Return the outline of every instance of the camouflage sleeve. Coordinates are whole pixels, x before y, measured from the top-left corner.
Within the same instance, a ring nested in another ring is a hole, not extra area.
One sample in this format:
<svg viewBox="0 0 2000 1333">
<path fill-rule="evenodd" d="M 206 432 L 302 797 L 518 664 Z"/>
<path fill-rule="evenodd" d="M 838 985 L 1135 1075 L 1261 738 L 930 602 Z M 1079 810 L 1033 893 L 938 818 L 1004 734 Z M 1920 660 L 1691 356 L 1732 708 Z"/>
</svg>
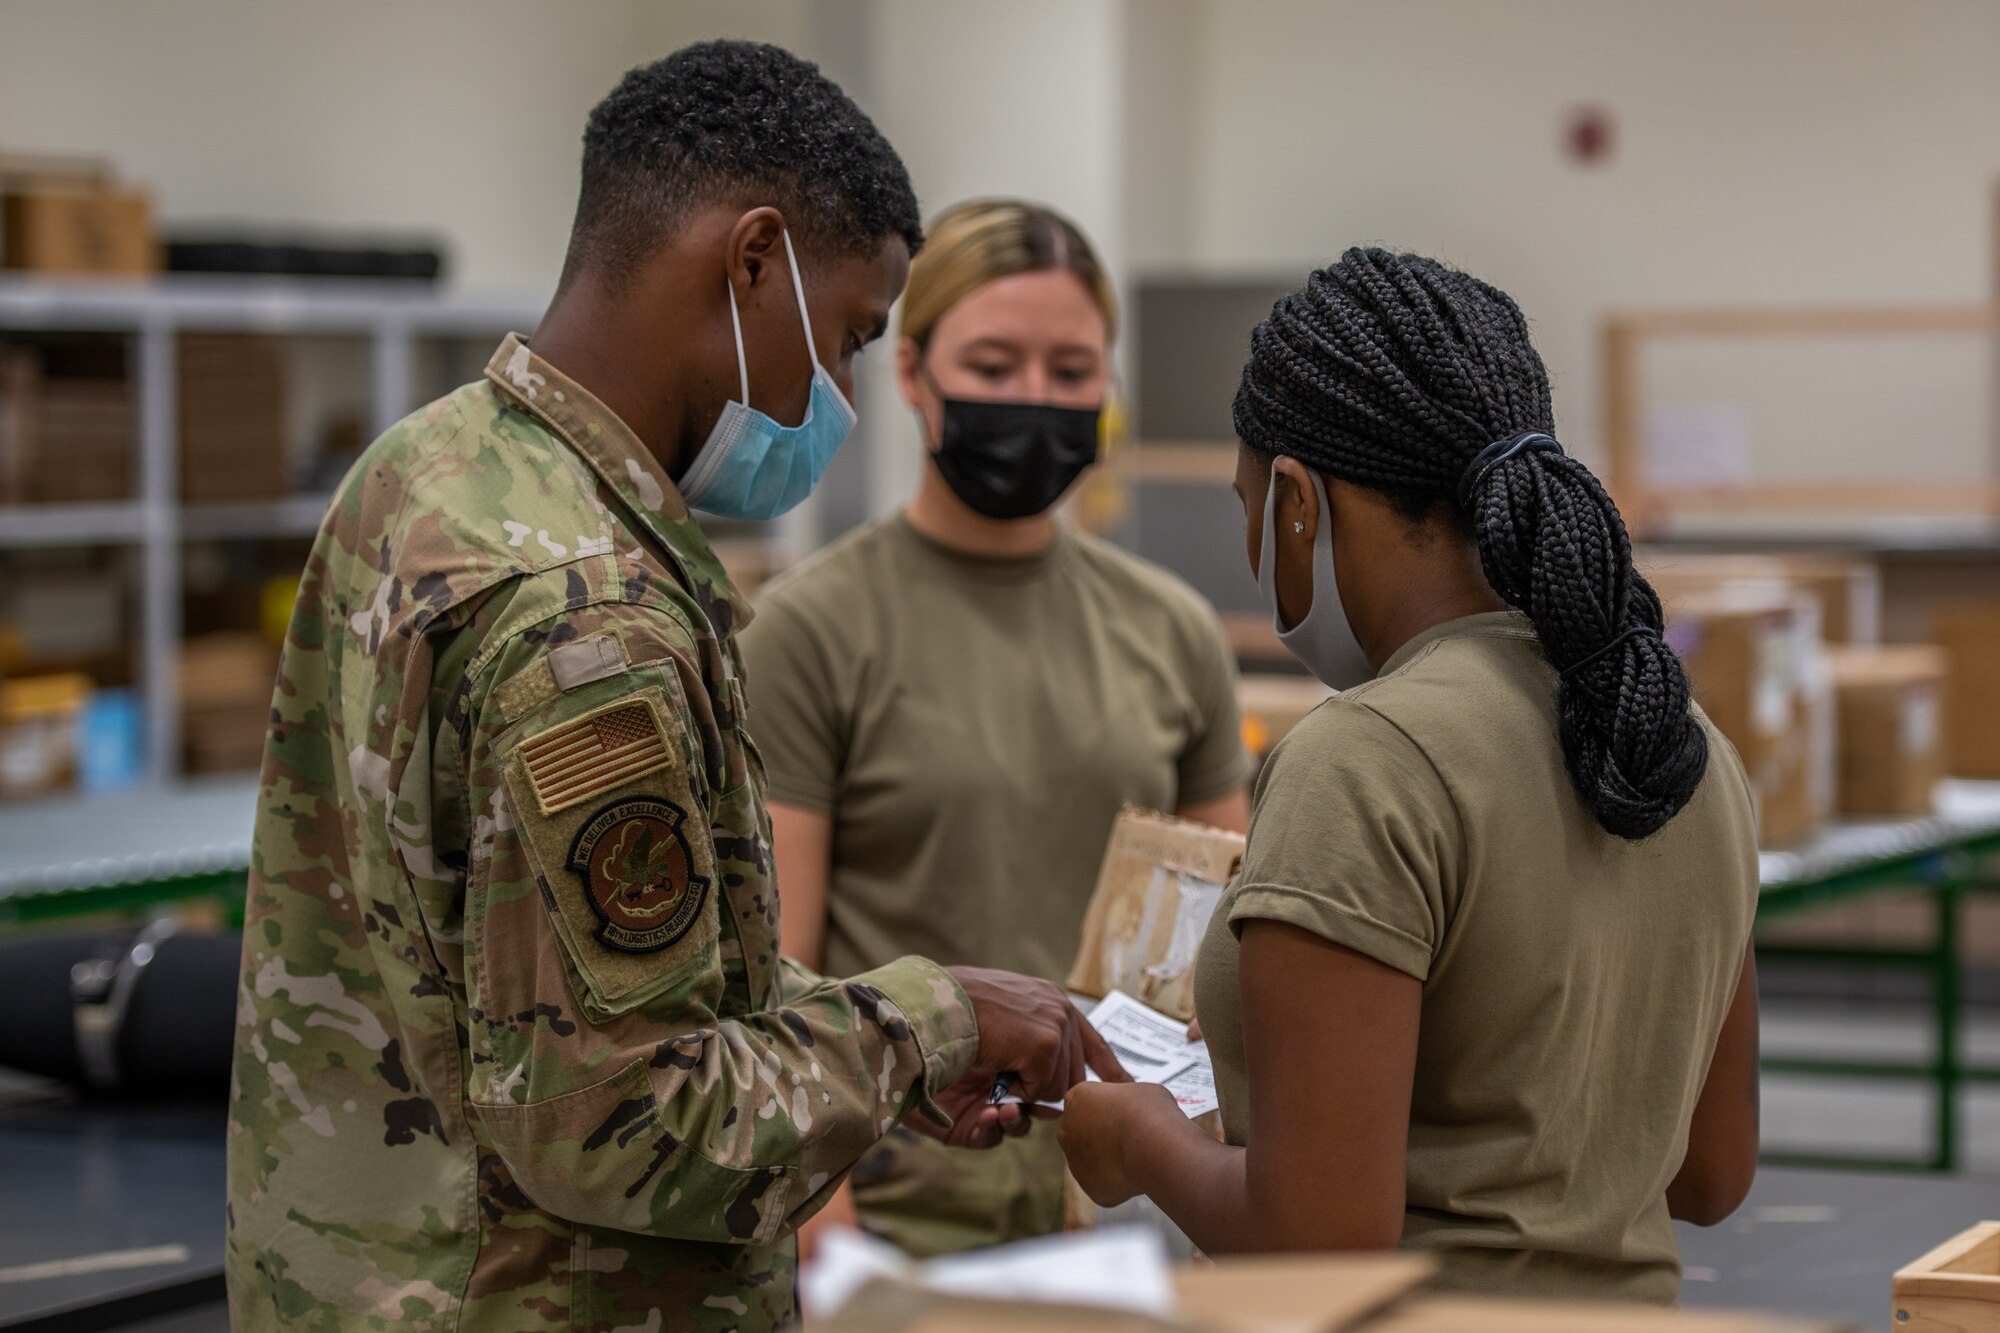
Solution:
<svg viewBox="0 0 2000 1333">
<path fill-rule="evenodd" d="M 777 966 L 777 892 L 769 877 L 769 829 L 753 754 L 733 739 L 729 696 L 711 698 L 692 633 L 669 611 L 615 602 L 572 609 L 520 635 L 490 659 L 464 723 L 468 787 L 477 819 L 467 886 L 468 1100 L 515 1184 L 539 1206 L 576 1221 L 692 1240 L 768 1242 L 811 1216 L 858 1157 L 914 1105 L 936 1116 L 927 1093 L 954 1083 L 970 1065 L 978 1040 L 969 1002 L 950 976 L 930 961 L 907 957 L 859 977 L 834 981 Z"/>
<path fill-rule="evenodd" d="M 778 990 L 778 1001 L 780 1005 L 789 1004 L 793 998 L 806 994 L 824 984 L 827 978 L 800 962 L 788 956 L 781 956 L 779 963 Z"/>
</svg>

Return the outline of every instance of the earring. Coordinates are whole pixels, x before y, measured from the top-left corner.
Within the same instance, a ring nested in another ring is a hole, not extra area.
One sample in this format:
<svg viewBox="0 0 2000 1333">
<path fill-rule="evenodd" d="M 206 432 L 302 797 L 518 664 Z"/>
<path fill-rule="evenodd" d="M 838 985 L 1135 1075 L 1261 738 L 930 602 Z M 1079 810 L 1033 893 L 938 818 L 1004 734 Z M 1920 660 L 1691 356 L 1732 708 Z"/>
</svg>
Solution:
<svg viewBox="0 0 2000 1333">
<path fill-rule="evenodd" d="M 1294 532 L 1297 534 L 1303 534 L 1305 530 L 1303 523 L 1295 521 L 1294 526 Z"/>
</svg>

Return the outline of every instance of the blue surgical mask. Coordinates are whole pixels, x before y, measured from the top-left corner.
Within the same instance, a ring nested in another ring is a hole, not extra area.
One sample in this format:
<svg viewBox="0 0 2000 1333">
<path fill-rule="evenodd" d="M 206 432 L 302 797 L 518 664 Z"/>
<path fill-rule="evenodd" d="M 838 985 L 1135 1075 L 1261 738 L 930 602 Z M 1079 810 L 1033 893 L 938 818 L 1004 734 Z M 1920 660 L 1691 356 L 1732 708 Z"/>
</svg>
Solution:
<svg viewBox="0 0 2000 1333">
<path fill-rule="evenodd" d="M 795 253 L 787 230 L 784 239 L 808 351 L 815 371 L 805 420 L 787 428 L 748 404 L 747 364 L 733 283 L 729 288 L 740 380 L 740 398 L 727 404 L 679 485 L 688 504 L 721 517 L 767 521 L 790 511 L 812 492 L 856 422 L 856 413 L 817 357 Z"/>
</svg>

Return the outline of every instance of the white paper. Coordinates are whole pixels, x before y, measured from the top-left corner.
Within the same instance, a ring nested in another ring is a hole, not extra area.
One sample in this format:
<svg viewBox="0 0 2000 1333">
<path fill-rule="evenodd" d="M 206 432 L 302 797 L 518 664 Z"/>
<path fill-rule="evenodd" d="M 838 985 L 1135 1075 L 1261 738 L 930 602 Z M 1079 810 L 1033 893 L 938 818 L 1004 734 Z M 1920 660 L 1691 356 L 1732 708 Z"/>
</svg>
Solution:
<svg viewBox="0 0 2000 1333">
<path fill-rule="evenodd" d="M 1141 1227 L 1119 1227 L 1038 1238 L 918 1263 L 888 1243 L 851 1229 L 835 1229 L 822 1237 L 816 1259 L 804 1266 L 800 1276 L 801 1295 L 808 1319 L 828 1318 L 840 1312 L 869 1282 L 892 1279 L 959 1296 L 991 1299 L 1048 1301 L 1097 1306 L 1168 1318 L 1174 1313 L 1175 1298 L 1164 1244 L 1157 1232 Z"/>
<path fill-rule="evenodd" d="M 808 1319 L 828 1318 L 837 1313 L 867 1284 L 879 1278 L 918 1281 L 919 1267 L 894 1245 L 849 1227 L 830 1228 L 820 1236 L 814 1259 L 802 1266 L 799 1273 L 800 1300 Z"/>
<path fill-rule="evenodd" d="M 1220 1108 L 1216 1089 L 1212 1064 L 1205 1041 L 1189 1047 L 1195 1054 L 1193 1063 L 1169 1080 L 1166 1085 L 1174 1094 L 1184 1113 L 1191 1119 Z"/>
<path fill-rule="evenodd" d="M 1156 1231 L 1140 1227 L 1121 1227 L 1058 1234 L 935 1259 L 925 1265 L 924 1286 L 962 1296 L 1086 1304 L 1166 1317 L 1174 1314 L 1175 1300 L 1164 1242 Z"/>
<path fill-rule="evenodd" d="M 1187 1040 L 1185 1023 L 1145 1005 L 1121 991 L 1113 990 L 1086 1017 L 1110 1046 L 1127 1073 L 1137 1082 L 1165 1083 L 1194 1061 L 1193 1045 Z"/>
<path fill-rule="evenodd" d="M 1212 1063 L 1206 1042 L 1188 1042 L 1186 1023 L 1150 1007 L 1119 991 L 1113 991 L 1088 1014 L 1089 1020 L 1105 1038 L 1135 1081 L 1166 1084 L 1190 1119 L 1217 1108 Z"/>
</svg>

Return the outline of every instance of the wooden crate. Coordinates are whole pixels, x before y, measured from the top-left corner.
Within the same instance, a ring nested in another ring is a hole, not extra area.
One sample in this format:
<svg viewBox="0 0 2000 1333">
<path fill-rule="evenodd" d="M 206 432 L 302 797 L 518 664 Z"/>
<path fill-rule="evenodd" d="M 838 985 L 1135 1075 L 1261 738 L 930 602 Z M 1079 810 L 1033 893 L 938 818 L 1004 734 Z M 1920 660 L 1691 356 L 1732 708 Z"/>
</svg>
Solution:
<svg viewBox="0 0 2000 1333">
<path fill-rule="evenodd" d="M 1969 1333 L 2000 1328 L 2000 1222 L 1986 1221 L 1966 1230 L 1899 1271 L 1892 1278 L 1894 1328 L 1901 1333 Z"/>
</svg>

